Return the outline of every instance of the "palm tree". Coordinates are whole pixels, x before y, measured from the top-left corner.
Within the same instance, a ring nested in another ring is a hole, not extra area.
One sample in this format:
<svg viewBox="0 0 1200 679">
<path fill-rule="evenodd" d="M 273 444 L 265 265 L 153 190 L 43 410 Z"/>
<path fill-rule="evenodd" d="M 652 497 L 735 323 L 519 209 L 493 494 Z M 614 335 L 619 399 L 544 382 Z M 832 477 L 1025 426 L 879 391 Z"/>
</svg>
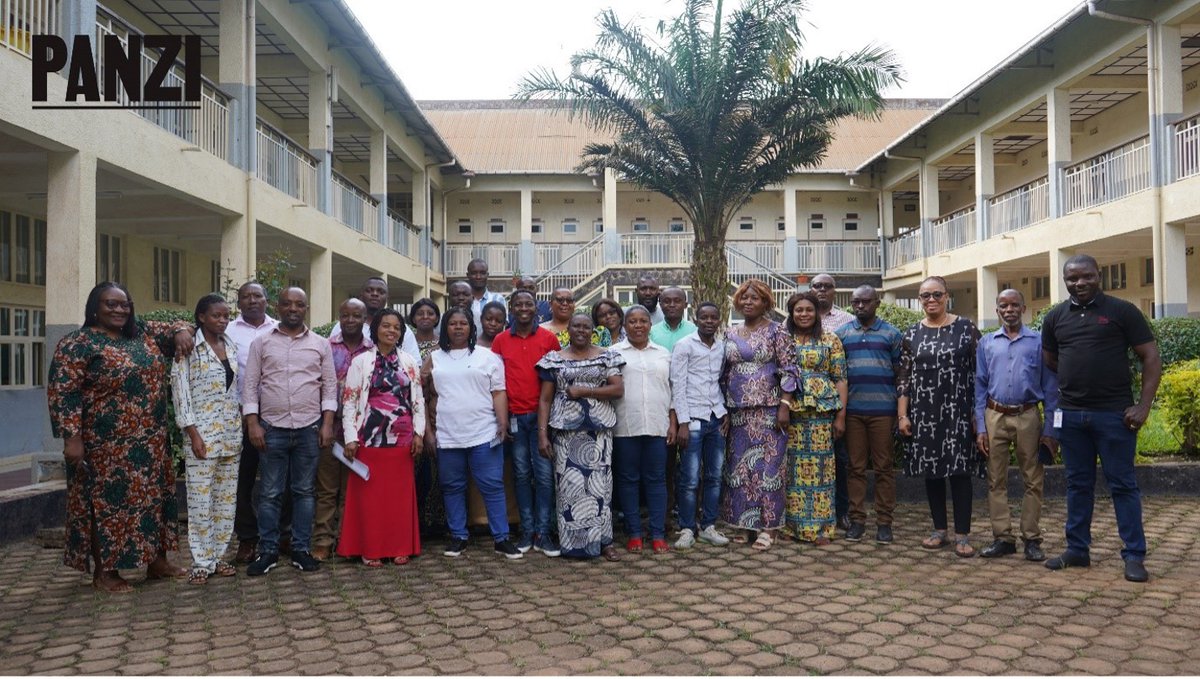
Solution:
<svg viewBox="0 0 1200 679">
<path fill-rule="evenodd" d="M 736 212 L 758 192 L 783 181 L 795 169 L 819 164 L 830 142 L 832 124 L 844 116 L 875 117 L 883 110 L 882 90 L 902 80 L 900 67 L 891 51 L 873 45 L 837 58 L 803 59 L 800 53 L 804 40 L 799 23 L 806 0 L 743 0 L 739 8 L 723 18 L 723 0 L 686 0 L 682 15 L 657 25 L 658 43 L 634 25 L 622 23 L 610 8 L 597 17 L 601 32 L 594 47 L 574 54 L 566 78 L 545 67 L 532 72 L 518 85 L 518 99 L 560 99 L 571 116 L 582 116 L 595 130 L 610 134 L 612 142 L 585 145 L 578 171 L 611 169 L 641 188 L 660 192 L 678 205 L 693 225 L 695 242 L 691 276 L 697 299 L 712 300 L 727 310 L 728 280 L 724 246 L 727 227 Z"/>
</svg>

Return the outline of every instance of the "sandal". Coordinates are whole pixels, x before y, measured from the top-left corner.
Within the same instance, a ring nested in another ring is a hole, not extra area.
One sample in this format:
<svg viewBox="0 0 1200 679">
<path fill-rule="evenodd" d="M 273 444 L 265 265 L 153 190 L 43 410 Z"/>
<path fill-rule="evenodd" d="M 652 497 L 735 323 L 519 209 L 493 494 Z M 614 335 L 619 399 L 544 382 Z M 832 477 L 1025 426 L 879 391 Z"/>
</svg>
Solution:
<svg viewBox="0 0 1200 679">
<path fill-rule="evenodd" d="M 210 574 L 206 570 L 199 568 L 193 568 L 188 575 L 188 583 L 192 585 L 206 585 Z"/>
<path fill-rule="evenodd" d="M 626 551 L 632 554 L 640 554 L 643 550 L 643 540 L 639 537 L 631 538 L 627 541 L 626 547 Z"/>
<path fill-rule="evenodd" d="M 608 561 L 613 562 L 620 561 L 621 557 L 618 551 L 610 544 L 602 548 L 601 555 Z"/>
<path fill-rule="evenodd" d="M 397 556 L 392 559 L 393 565 L 404 565 L 410 562 L 410 556 Z"/>
<path fill-rule="evenodd" d="M 815 546 L 827 546 L 831 544 L 832 540 L 827 537 L 818 537 L 814 542 Z"/>
<path fill-rule="evenodd" d="M 237 569 L 233 566 L 223 561 L 219 561 L 215 569 L 215 575 L 222 577 L 229 577 L 237 575 Z"/>
<path fill-rule="evenodd" d="M 730 538 L 731 542 L 738 544 L 746 544 L 750 542 L 750 535 L 751 531 L 747 530 L 743 530 L 742 532 L 736 533 Z"/>
<path fill-rule="evenodd" d="M 92 587 L 97 590 L 110 594 L 128 594 L 134 591 L 133 585 L 123 578 L 115 571 L 100 573 L 93 578 Z"/>
<path fill-rule="evenodd" d="M 383 566 L 382 560 L 378 559 L 369 559 L 363 556 L 362 561 L 364 566 L 368 568 L 379 568 Z"/>
<path fill-rule="evenodd" d="M 752 545 L 752 548 L 759 551 L 765 551 L 769 550 L 773 543 L 773 538 L 768 531 L 760 531 L 756 539 Z"/>
<path fill-rule="evenodd" d="M 670 549 L 665 539 L 659 538 L 652 540 L 652 550 L 654 554 L 663 554 L 668 553 Z"/>
<path fill-rule="evenodd" d="M 969 544 L 969 535 L 956 535 L 954 551 L 957 556 L 965 558 L 970 558 L 975 556 L 976 552 L 975 548 Z"/>
<path fill-rule="evenodd" d="M 950 545 L 950 541 L 947 539 L 947 530 L 933 530 L 928 538 L 924 539 L 920 544 L 924 549 L 933 550 L 940 549 Z"/>
</svg>

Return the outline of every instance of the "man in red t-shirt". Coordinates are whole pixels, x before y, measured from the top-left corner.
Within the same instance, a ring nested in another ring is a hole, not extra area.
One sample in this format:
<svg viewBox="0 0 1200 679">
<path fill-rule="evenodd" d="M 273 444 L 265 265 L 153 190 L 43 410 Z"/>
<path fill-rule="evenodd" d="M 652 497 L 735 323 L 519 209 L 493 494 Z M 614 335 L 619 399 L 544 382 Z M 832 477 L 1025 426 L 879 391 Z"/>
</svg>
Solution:
<svg viewBox="0 0 1200 679">
<path fill-rule="evenodd" d="M 513 325 L 493 339 L 492 350 L 502 358 L 504 364 L 509 408 L 509 432 L 505 448 L 512 460 L 515 479 L 515 490 L 521 525 L 521 535 L 516 547 L 523 553 L 532 548 L 550 557 L 560 556 L 560 548 L 553 536 L 554 527 L 552 520 L 555 495 L 555 484 L 552 462 L 538 454 L 537 410 L 541 386 L 535 365 L 546 353 L 559 350 L 560 346 L 555 335 L 537 324 L 535 297 L 529 290 L 519 289 L 510 294 L 508 307 L 513 317 Z"/>
</svg>

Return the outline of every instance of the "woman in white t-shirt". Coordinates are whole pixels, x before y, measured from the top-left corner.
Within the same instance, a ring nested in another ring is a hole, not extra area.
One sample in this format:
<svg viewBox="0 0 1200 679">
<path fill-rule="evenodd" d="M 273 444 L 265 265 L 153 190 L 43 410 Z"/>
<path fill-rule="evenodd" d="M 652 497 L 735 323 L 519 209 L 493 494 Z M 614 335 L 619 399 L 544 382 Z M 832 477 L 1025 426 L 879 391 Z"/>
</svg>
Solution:
<svg viewBox="0 0 1200 679">
<path fill-rule="evenodd" d="M 503 473 L 504 463 L 502 444 L 508 425 L 508 409 L 503 363 L 497 355 L 485 349 L 476 350 L 476 331 L 472 314 L 461 307 L 453 307 L 443 316 L 438 348 L 430 353 L 422 368 L 431 435 L 437 450 L 438 471 L 451 538 L 444 555 L 458 557 L 467 546 L 467 475 L 469 470 L 484 500 L 495 551 L 513 560 L 523 556 L 510 541 Z"/>
</svg>

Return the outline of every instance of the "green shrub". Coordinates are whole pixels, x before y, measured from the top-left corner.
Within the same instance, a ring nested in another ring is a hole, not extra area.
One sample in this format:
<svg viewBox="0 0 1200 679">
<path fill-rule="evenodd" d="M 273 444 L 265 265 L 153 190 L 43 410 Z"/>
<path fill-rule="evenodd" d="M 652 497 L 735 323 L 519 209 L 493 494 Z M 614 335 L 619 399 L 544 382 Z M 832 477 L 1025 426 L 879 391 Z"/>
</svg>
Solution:
<svg viewBox="0 0 1200 679">
<path fill-rule="evenodd" d="M 1164 365 L 1200 358 L 1200 318 L 1173 317 L 1155 319 L 1151 321 L 1151 326 L 1158 343 L 1160 353 Z"/>
<path fill-rule="evenodd" d="M 1045 316 L 1057 305 L 1052 304 L 1045 307 L 1037 313 L 1029 324 L 1030 328 L 1037 331 L 1041 331 Z"/>
<path fill-rule="evenodd" d="M 335 325 L 335 322 L 331 322 L 311 329 L 314 333 L 326 338 L 329 337 Z"/>
<path fill-rule="evenodd" d="M 138 315 L 143 321 L 158 321 L 174 323 L 174 322 L 183 321 L 194 324 L 194 315 L 193 311 L 182 309 L 177 309 L 163 308 Z"/>
<path fill-rule="evenodd" d="M 924 317 L 923 313 L 909 309 L 893 304 L 882 302 L 878 308 L 877 313 L 877 317 L 882 319 L 902 331 L 919 322 Z M 853 308 L 848 306 L 844 309 L 853 315 Z"/>
<path fill-rule="evenodd" d="M 1157 402 L 1164 415 L 1168 428 L 1182 443 L 1181 451 L 1186 454 L 1195 454 L 1200 448 L 1200 361 L 1188 361 L 1170 366 L 1166 371 L 1157 392 Z"/>
</svg>

